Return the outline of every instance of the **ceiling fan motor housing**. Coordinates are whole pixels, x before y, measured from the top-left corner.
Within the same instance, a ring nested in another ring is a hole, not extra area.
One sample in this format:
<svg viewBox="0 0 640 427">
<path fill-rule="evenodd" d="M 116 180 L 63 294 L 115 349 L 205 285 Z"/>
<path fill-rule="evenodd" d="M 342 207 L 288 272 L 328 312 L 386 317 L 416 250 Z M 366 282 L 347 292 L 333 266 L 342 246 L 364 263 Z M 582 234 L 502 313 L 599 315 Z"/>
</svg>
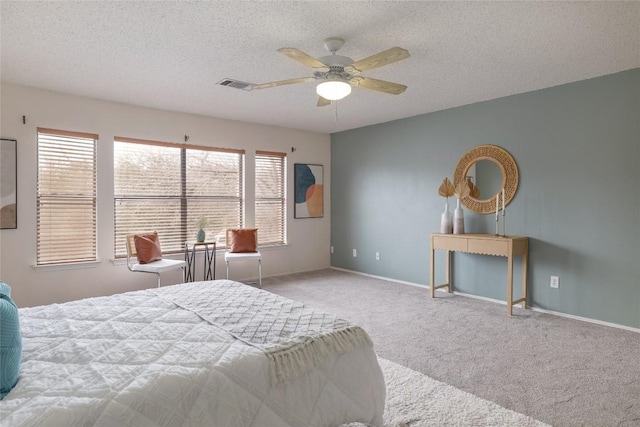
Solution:
<svg viewBox="0 0 640 427">
<path fill-rule="evenodd" d="M 334 66 L 343 68 L 348 65 L 354 62 L 351 58 L 345 56 L 339 55 L 332 55 L 326 56 L 319 58 L 319 62 L 320 61 L 330 67 Z"/>
<path fill-rule="evenodd" d="M 319 61 L 327 65 L 327 67 L 318 68 L 314 68 L 314 76 L 321 79 L 342 80 L 349 80 L 354 74 L 346 71 L 344 67 L 354 62 L 351 58 L 335 54 L 319 58 Z"/>
</svg>

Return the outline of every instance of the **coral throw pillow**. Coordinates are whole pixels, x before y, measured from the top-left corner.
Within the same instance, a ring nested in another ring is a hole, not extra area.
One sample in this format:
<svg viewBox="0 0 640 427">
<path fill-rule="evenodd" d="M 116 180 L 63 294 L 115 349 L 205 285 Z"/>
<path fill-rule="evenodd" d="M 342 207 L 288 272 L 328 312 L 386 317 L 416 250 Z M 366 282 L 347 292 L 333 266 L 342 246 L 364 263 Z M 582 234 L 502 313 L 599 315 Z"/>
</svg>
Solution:
<svg viewBox="0 0 640 427">
<path fill-rule="evenodd" d="M 11 290 L 10 286 L 0 281 L 0 400 L 15 386 L 19 378 L 22 347 L 22 343 L 19 322 L 19 316 L 17 307 L 11 298 Z"/>
<path fill-rule="evenodd" d="M 157 232 L 134 235 L 134 242 L 138 261 L 141 265 L 162 259 L 162 252 Z"/>
<path fill-rule="evenodd" d="M 228 234 L 229 240 L 228 244 L 231 253 L 236 253 L 257 252 L 257 229 L 253 229 L 230 229 Z"/>
</svg>

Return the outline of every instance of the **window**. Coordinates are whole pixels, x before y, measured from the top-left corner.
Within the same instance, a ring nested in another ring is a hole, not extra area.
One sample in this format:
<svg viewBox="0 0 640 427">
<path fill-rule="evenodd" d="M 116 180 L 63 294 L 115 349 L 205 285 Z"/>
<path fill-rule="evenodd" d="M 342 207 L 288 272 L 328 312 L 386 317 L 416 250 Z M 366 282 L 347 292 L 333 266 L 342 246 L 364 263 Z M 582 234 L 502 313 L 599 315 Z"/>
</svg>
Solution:
<svg viewBox="0 0 640 427">
<path fill-rule="evenodd" d="M 38 128 L 37 217 L 37 265 L 47 265 L 97 261 L 96 246 L 96 143 L 99 135 Z"/>
<path fill-rule="evenodd" d="M 286 154 L 261 151 L 256 151 L 255 163 L 255 224 L 258 229 L 258 238 L 261 245 L 278 244 L 286 244 Z"/>
<path fill-rule="evenodd" d="M 184 242 L 194 240 L 197 231 L 196 222 L 202 215 L 210 222 L 206 230 L 208 240 L 224 241 L 226 228 L 243 227 L 243 172 L 244 150 L 219 149 L 178 144 L 156 142 L 116 137 L 114 143 L 114 165 L 115 257 L 126 257 L 126 234 L 146 231 L 158 231 L 163 253 L 175 253 L 184 251 Z"/>
</svg>

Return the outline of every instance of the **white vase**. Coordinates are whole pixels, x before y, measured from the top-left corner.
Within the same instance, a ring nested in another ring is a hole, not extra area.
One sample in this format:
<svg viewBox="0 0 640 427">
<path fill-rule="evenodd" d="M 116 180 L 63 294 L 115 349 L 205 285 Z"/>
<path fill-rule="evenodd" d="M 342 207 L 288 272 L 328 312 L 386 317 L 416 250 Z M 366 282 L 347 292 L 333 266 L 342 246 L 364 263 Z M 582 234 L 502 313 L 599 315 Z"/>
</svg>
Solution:
<svg viewBox="0 0 640 427">
<path fill-rule="evenodd" d="M 451 234 L 453 231 L 453 215 L 449 209 L 448 200 L 447 200 L 444 211 L 441 215 L 441 225 L 440 232 L 444 234 Z"/>
<path fill-rule="evenodd" d="M 460 199 L 457 199 L 457 205 L 454 211 L 453 228 L 453 234 L 465 234 L 464 227 L 464 213 L 460 203 Z"/>
</svg>

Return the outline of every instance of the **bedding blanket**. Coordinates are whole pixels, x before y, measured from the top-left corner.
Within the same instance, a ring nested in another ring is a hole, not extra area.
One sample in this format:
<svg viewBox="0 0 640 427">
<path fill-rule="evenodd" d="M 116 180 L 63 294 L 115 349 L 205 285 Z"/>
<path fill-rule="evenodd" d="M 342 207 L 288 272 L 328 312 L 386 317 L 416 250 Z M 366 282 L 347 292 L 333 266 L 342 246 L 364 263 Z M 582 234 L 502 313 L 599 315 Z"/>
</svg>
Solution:
<svg viewBox="0 0 640 427">
<path fill-rule="evenodd" d="M 369 336 L 361 327 L 354 326 L 332 314 L 316 310 L 301 303 L 280 297 L 274 294 L 258 291 L 252 287 L 228 280 L 220 280 L 214 286 L 200 286 L 197 293 L 185 293 L 180 287 L 158 290 L 157 295 L 170 301 L 178 306 L 198 314 L 202 318 L 212 324 L 221 327 L 238 339 L 263 351 L 271 360 L 271 381 L 276 384 L 294 377 L 303 374 L 324 361 L 331 352 L 343 353 L 361 345 L 372 346 Z"/>
<path fill-rule="evenodd" d="M 186 284 L 20 310 L 23 350 L 21 374 L 17 385 L 0 403 L 1 425 L 14 426 L 332 426 L 355 421 L 381 426 L 385 395 L 382 373 L 365 332 L 329 314 L 318 312 L 273 294 L 230 281 L 212 281 Z M 282 376 L 274 374 L 279 354 L 289 354 L 297 348 L 305 348 L 292 359 L 302 359 L 302 366 L 291 370 L 285 362 Z M 229 315 L 221 317 L 206 301 L 225 300 L 220 308 Z M 321 338 L 335 334 L 342 338 Z M 241 310 L 231 310 L 236 304 Z"/>
</svg>

